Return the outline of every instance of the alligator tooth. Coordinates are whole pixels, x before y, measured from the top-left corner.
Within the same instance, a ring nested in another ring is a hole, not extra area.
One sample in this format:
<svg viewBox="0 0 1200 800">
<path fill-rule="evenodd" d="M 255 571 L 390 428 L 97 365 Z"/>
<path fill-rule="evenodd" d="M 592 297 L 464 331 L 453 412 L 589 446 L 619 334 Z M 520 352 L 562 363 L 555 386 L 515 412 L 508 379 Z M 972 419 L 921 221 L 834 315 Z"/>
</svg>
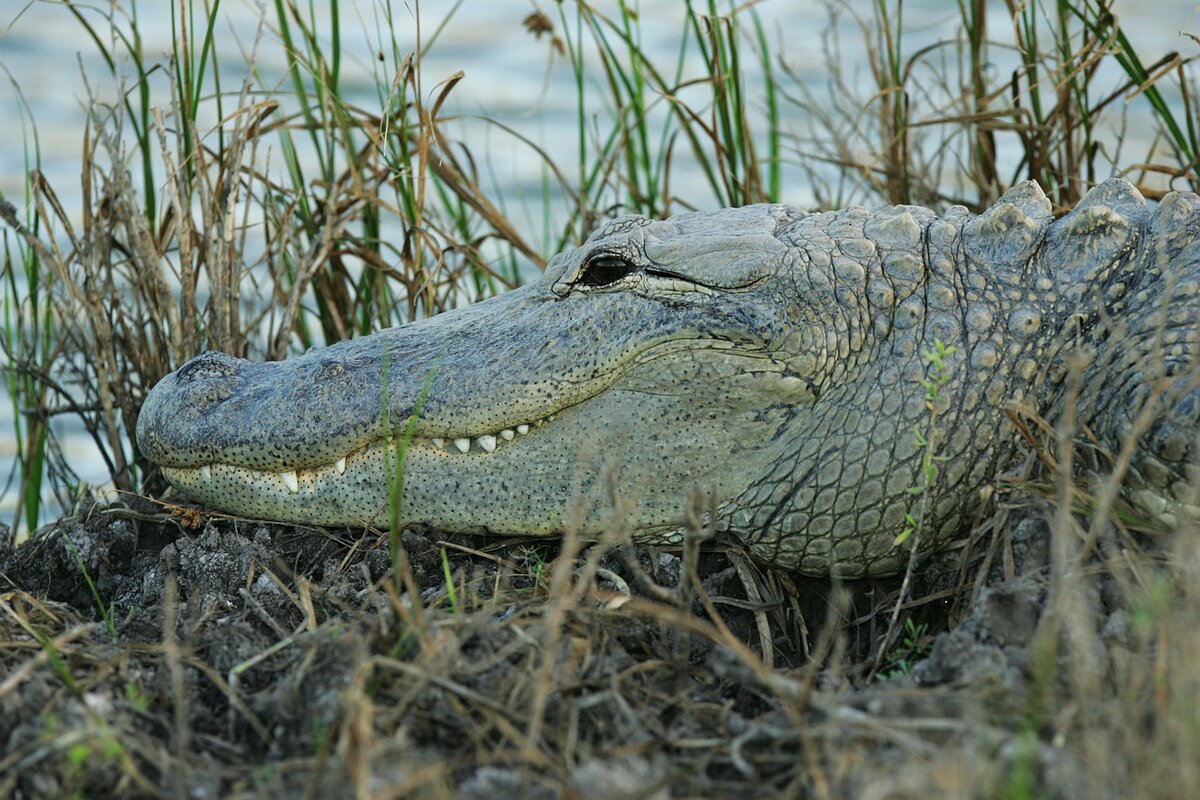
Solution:
<svg viewBox="0 0 1200 800">
<path fill-rule="evenodd" d="M 209 465 L 203 465 L 199 470 L 199 474 L 201 479 L 205 481 L 211 480 L 211 469 Z"/>
<path fill-rule="evenodd" d="M 287 488 L 293 493 L 299 493 L 299 485 L 298 476 L 295 471 L 288 471 L 280 473 L 280 476 Z"/>
<path fill-rule="evenodd" d="M 504 440 L 509 441 L 513 440 L 515 433 L 513 429 L 505 429 L 499 432 L 499 434 Z"/>
<path fill-rule="evenodd" d="M 346 459 L 343 455 L 343 457 L 337 460 L 334 465 L 335 469 L 339 475 L 344 474 L 346 467 Z"/>
<path fill-rule="evenodd" d="M 516 433 L 523 435 L 528 433 L 530 428 L 529 424 L 521 424 L 516 427 Z"/>
<path fill-rule="evenodd" d="M 467 453 L 470 447 L 470 438 L 457 438 L 453 440 L 454 446 L 462 453 Z"/>
<path fill-rule="evenodd" d="M 485 435 L 477 438 L 478 443 L 483 450 L 488 453 L 492 453 L 496 448 L 496 437 L 493 435 Z"/>
<path fill-rule="evenodd" d="M 430 440 L 434 446 L 438 448 L 441 448 L 445 446 L 445 438 L 434 438 Z"/>
</svg>

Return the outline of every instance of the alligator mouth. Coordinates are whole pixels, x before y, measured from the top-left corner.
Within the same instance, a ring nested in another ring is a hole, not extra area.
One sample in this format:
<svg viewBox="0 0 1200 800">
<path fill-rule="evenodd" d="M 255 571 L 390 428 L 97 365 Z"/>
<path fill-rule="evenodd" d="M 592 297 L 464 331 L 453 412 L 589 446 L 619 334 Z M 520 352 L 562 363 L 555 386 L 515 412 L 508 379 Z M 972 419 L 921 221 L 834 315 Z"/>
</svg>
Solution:
<svg viewBox="0 0 1200 800">
<path fill-rule="evenodd" d="M 163 475 L 171 482 L 186 485 L 212 485 L 233 482 L 263 487 L 274 486 L 292 494 L 315 493 L 319 485 L 343 475 L 358 462 L 377 460 L 385 445 L 385 440 L 381 438 L 352 450 L 335 461 L 317 466 L 276 471 L 260 470 L 233 464 L 215 463 L 192 467 L 161 466 Z M 492 433 L 458 437 L 413 437 L 406 442 L 402 425 L 387 450 L 394 453 L 402 447 L 415 448 L 434 456 L 440 454 L 445 458 L 487 456 L 518 444 L 521 438 L 553 421 L 561 412 L 554 412 L 545 417 L 507 427 Z"/>
</svg>

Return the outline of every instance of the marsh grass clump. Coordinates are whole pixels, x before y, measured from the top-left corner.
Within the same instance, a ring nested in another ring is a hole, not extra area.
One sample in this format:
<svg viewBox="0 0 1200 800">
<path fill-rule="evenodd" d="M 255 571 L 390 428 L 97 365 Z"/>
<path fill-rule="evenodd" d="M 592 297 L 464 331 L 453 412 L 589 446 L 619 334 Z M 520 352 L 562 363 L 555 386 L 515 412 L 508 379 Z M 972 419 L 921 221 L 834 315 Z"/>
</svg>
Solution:
<svg viewBox="0 0 1200 800">
<path fill-rule="evenodd" d="M 244 80 L 229 92 L 216 68 L 218 7 L 188 7 L 189 15 L 173 19 L 176 47 L 164 63 L 152 63 L 142 50 L 136 17 L 125 17 L 117 5 L 97 19 L 97 9 L 67 4 L 111 66 L 123 103 L 90 105 L 84 135 L 82 214 L 64 209 L 33 163 L 24 214 L 6 200 L 0 212 L 9 230 L 4 267 L 7 371 L 22 443 L 21 494 L 28 528 L 38 523 L 38 491 L 52 446 L 44 421 L 56 414 L 76 414 L 91 434 L 118 492 L 154 485 L 131 439 L 143 394 L 162 376 L 205 348 L 280 359 L 296 349 L 342 339 L 488 295 L 516 282 L 515 253 L 540 265 L 542 257 L 500 216 L 439 129 L 441 107 L 457 79 L 445 82 L 431 98 L 422 91 L 419 60 L 391 46 L 393 73 L 379 76 L 379 108 L 371 113 L 349 104 L 338 92 L 339 38 L 325 46 L 313 32 L 316 21 L 291 4 L 277 4 L 271 41 L 288 52 L 290 95 L 264 89 L 254 49 L 247 56 Z M 125 85 L 118 63 L 134 65 L 135 86 Z M 260 27 L 256 49 L 268 39 Z"/>
<path fill-rule="evenodd" d="M 1115 479 L 1085 480 L 1075 464 L 1119 466 L 1121 454 L 1096 454 L 1082 431 L 1013 413 L 1029 456 L 997 478 L 965 538 L 901 578 L 847 583 L 811 580 L 760 566 L 740 550 L 708 551 L 710 498 L 694 496 L 682 553 L 631 545 L 615 529 L 610 542 L 480 540 L 397 523 L 392 531 L 324 531 L 223 518 L 147 497 L 165 488 L 131 440 L 142 397 L 159 378 L 205 348 L 270 359 L 442 311 L 504 290 L 610 216 L 778 200 L 802 180 L 822 207 L 882 202 L 984 207 L 1017 179 L 1036 178 L 1061 210 L 1104 176 L 1128 174 L 1146 195 L 1196 186 L 1196 111 L 1185 57 L 1137 54 L 1104 1 L 1006 3 L 1006 28 L 981 0 L 962 2 L 944 36 L 921 41 L 903 4 L 831 5 L 841 35 L 826 39 L 827 85 L 808 82 L 764 13 L 711 1 L 681 3 L 679 50 L 667 59 L 645 48 L 637 4 L 556 3 L 524 18 L 529 37 L 574 85 L 577 135 L 564 162 L 517 130 L 509 133 L 545 163 L 539 197 L 506 195 L 485 158 L 456 138 L 456 74 L 429 76 L 424 65 L 461 5 L 408 42 L 393 36 L 393 4 L 371 2 L 369 93 L 348 90 L 347 5 L 278 2 L 239 57 L 218 34 L 220 4 L 173 3 L 173 49 L 162 60 L 147 55 L 137 19 L 120 5 L 61 4 L 88 33 L 108 71 L 83 124 L 81 208 L 67 208 L 40 170 L 31 126 L 25 197 L 1 199 L 5 375 L 20 458 L 18 528 L 39 529 L 45 482 L 72 512 L 18 549 L 0 535 L 0 796 L 180 796 L 194 790 L 229 796 L 645 796 L 918 797 L 1200 797 L 1200 595 L 1193 520 L 1163 532 L 1120 507 Z M 82 497 L 49 423 L 63 414 L 82 420 L 123 499 L 103 508 Z M 1143 154 L 1122 131 L 1131 114 L 1151 120 Z M 849 47 L 866 54 L 866 72 L 850 70 Z M 936 489 L 936 448 L 929 448 L 929 486 Z M 936 442 L 936 414 L 922 439 Z"/>
<path fill-rule="evenodd" d="M 955 29 L 945 35 L 923 36 L 905 5 L 876 2 L 866 14 L 861 6 L 843 2 L 830 4 L 836 15 L 850 20 L 851 35 L 834 25 L 823 40 L 829 82 L 817 87 L 803 80 L 797 66 L 783 59 L 783 70 L 792 80 L 784 91 L 788 100 L 804 110 L 807 126 L 788 141 L 805 165 L 820 207 L 841 207 L 849 203 L 914 203 L 938 208 L 958 203 L 978 212 L 992 203 L 1010 186 L 1022 179 L 1035 179 L 1060 212 L 1071 208 L 1094 184 L 1114 174 L 1129 177 L 1147 197 L 1160 197 L 1166 189 L 1197 189 L 1196 159 L 1200 153 L 1189 61 L 1177 52 L 1154 54 L 1152 62 L 1132 46 L 1107 0 L 1004 2 L 1005 15 L 983 0 L 958 2 Z M 855 72 L 861 61 L 847 53 L 865 53 L 868 77 Z"/>
</svg>

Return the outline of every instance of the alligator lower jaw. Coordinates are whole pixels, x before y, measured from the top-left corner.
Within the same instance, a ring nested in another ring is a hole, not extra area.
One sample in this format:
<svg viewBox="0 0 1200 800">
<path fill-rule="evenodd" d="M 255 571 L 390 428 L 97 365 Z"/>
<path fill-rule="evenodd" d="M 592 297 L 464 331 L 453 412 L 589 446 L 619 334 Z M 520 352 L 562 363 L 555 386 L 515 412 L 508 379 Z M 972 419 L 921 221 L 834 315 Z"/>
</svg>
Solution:
<svg viewBox="0 0 1200 800">
<path fill-rule="evenodd" d="M 358 462 L 377 462 L 385 451 L 382 437 L 350 452 L 333 462 L 313 467 L 278 471 L 258 470 L 238 465 L 217 463 L 191 467 L 162 467 L 163 476 L 174 485 L 185 490 L 208 486 L 218 487 L 225 482 L 282 490 L 295 495 L 314 492 L 318 485 L 342 476 Z M 403 424 L 397 426 L 388 449 L 395 459 L 397 453 L 414 448 L 432 454 L 440 453 L 448 458 L 457 457 L 486 456 L 508 447 L 519 446 L 521 437 L 557 418 L 555 413 L 528 423 L 522 423 L 488 434 L 459 437 L 415 437 L 406 440 Z"/>
</svg>

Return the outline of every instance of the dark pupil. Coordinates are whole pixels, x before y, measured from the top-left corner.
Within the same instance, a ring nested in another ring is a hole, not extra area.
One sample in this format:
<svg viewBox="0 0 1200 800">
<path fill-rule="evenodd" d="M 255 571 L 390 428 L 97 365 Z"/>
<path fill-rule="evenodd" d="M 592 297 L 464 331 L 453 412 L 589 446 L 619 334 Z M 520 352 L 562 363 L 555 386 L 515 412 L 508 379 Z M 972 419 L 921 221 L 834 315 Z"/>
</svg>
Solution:
<svg viewBox="0 0 1200 800">
<path fill-rule="evenodd" d="M 598 258 L 588 263 L 578 282 L 588 286 L 608 286 L 634 271 L 633 265 L 622 258 L 607 256 Z"/>
</svg>

